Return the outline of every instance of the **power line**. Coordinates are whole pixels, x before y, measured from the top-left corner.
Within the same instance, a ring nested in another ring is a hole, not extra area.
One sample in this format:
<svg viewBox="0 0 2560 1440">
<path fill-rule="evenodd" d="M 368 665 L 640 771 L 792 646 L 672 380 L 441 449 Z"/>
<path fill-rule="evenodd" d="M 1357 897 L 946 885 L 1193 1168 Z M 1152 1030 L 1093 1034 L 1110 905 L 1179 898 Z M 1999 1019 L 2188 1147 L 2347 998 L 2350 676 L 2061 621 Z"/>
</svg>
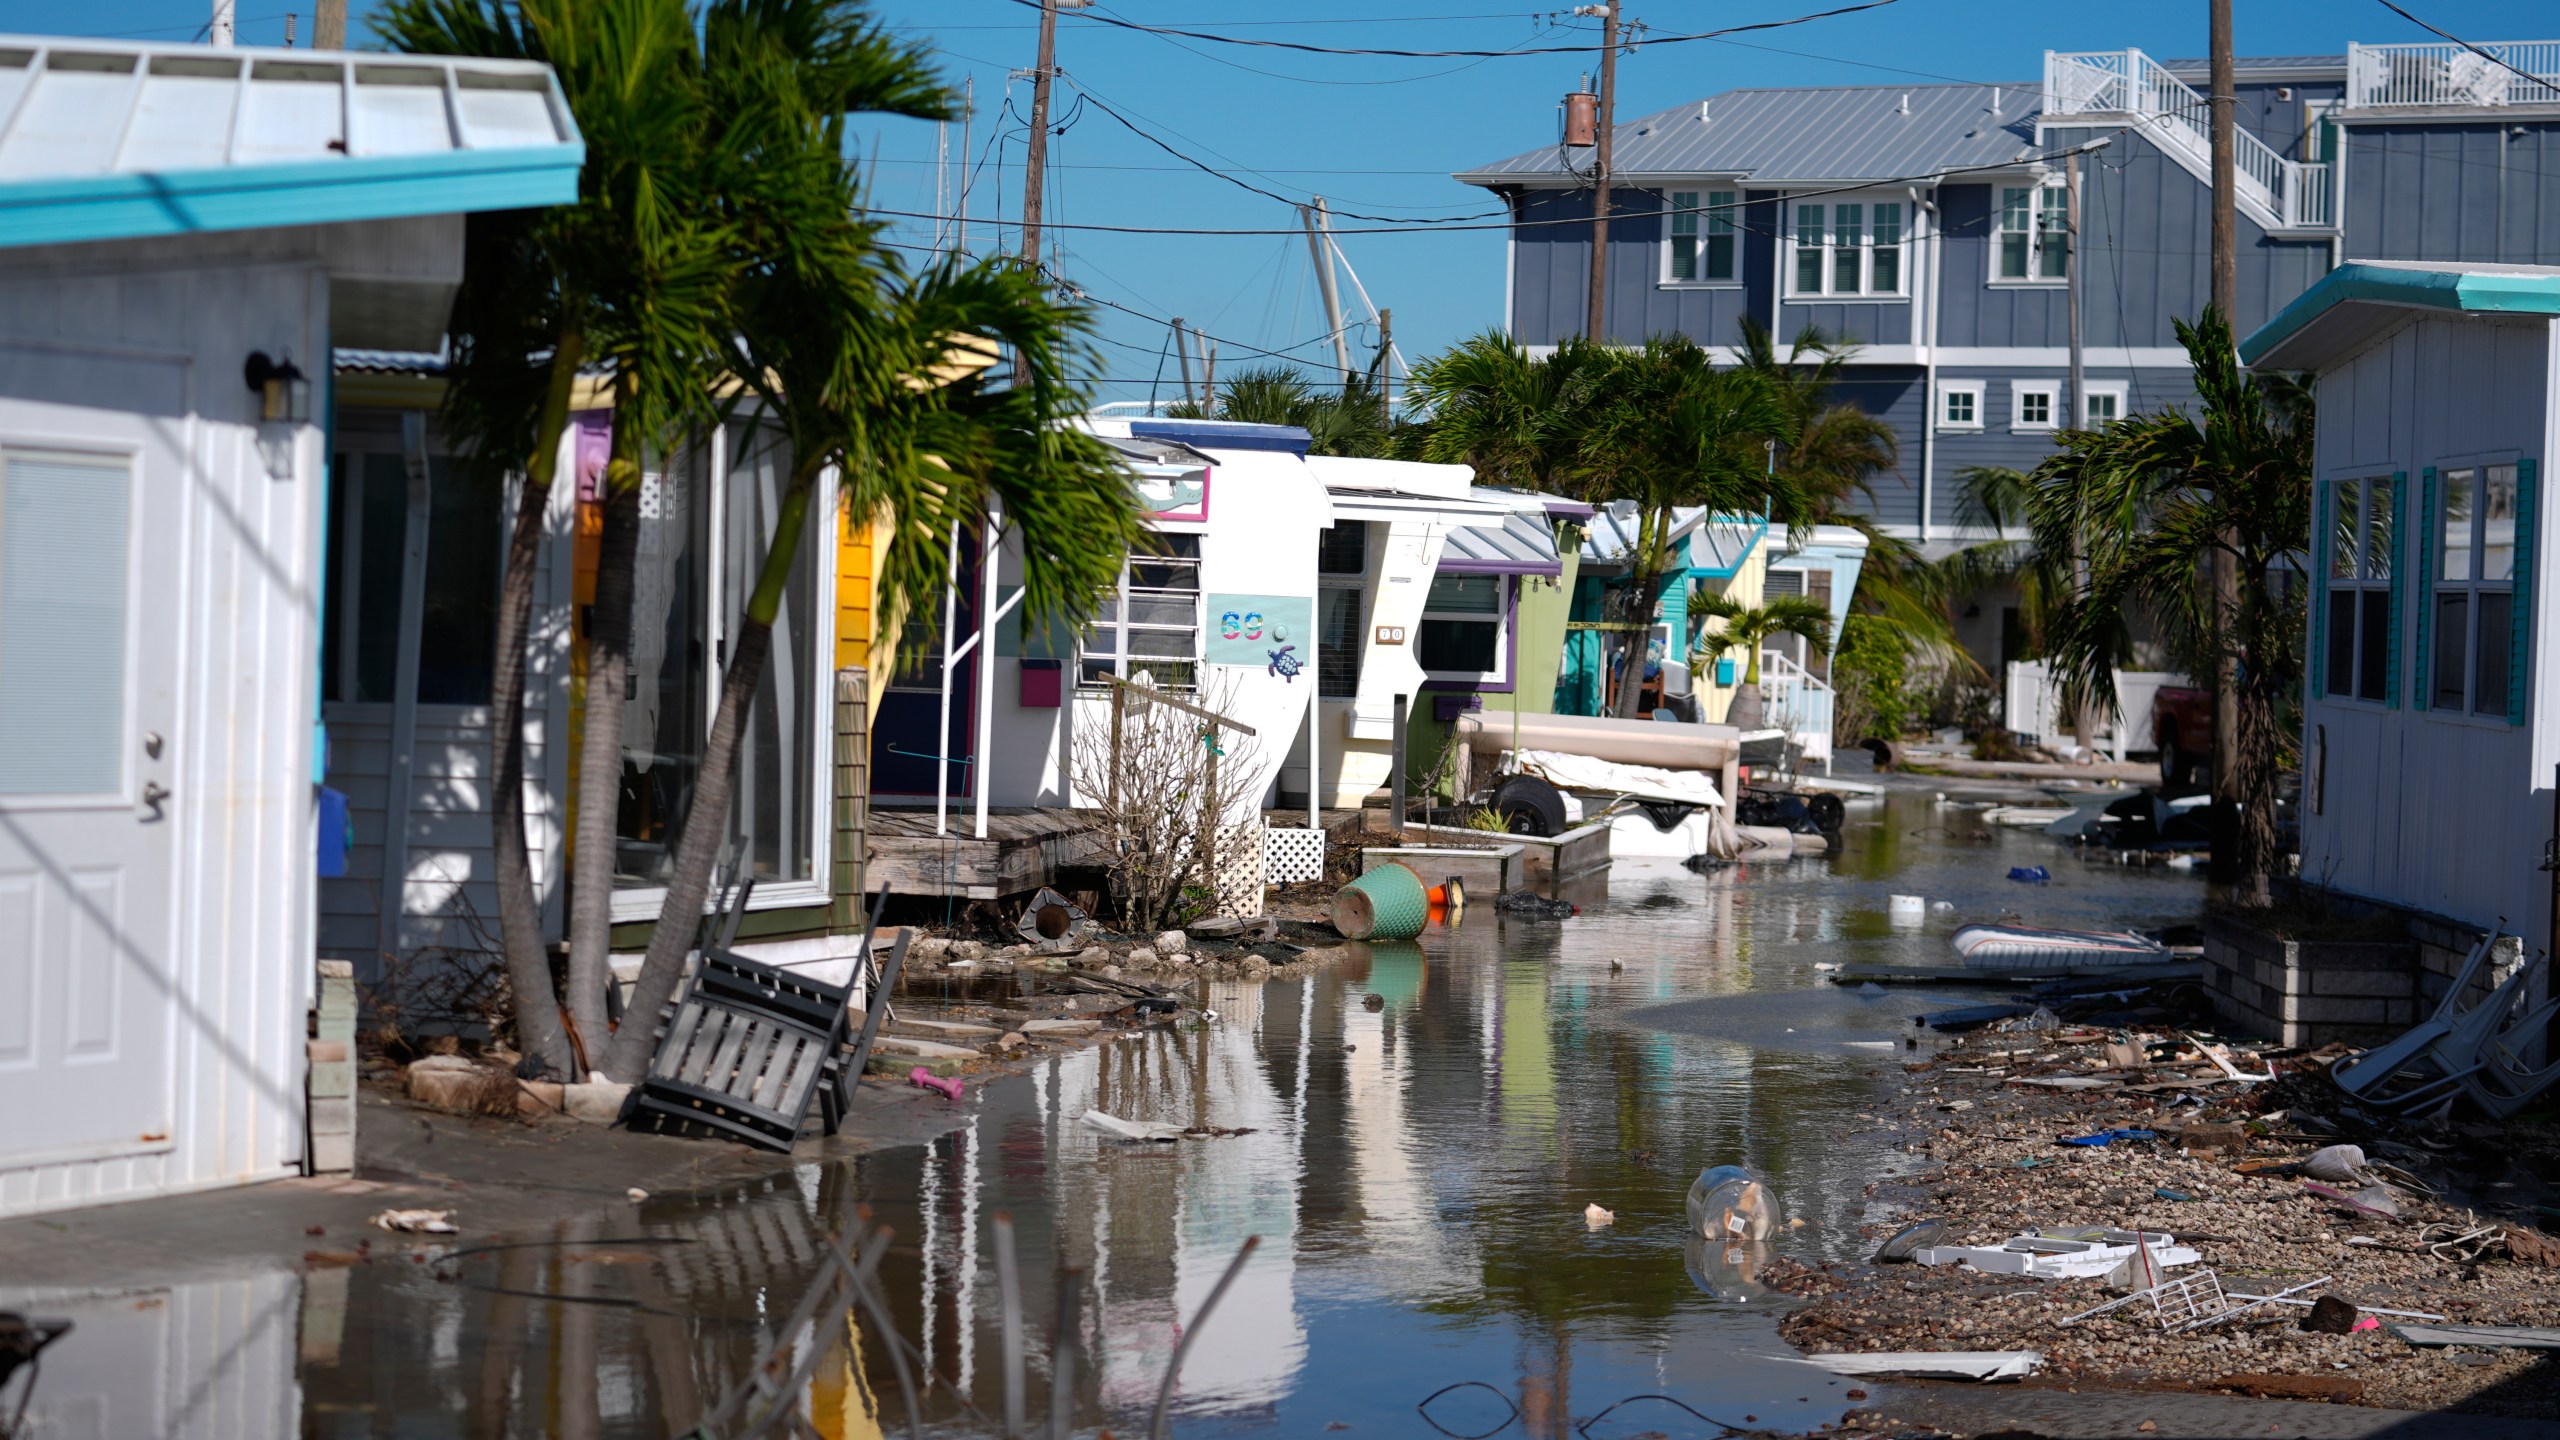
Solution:
<svg viewBox="0 0 2560 1440">
<path fill-rule="evenodd" d="M 1439 70 L 1419 74 L 1362 79 L 1333 78 L 1292 74 L 1249 65 L 1214 54 L 1164 33 L 1155 37 L 1191 56 L 1228 68 L 1259 76 L 1297 83 L 1339 87 L 1368 87 L 1410 84 L 1442 78 L 1474 69 L 1501 55 L 1542 53 L 1528 48 L 1538 40 L 1567 27 L 1554 24 L 1541 24 L 1535 34 L 1511 49 Z"/>
<path fill-rule="evenodd" d="M 1205 174 L 1209 174 L 1256 195 L 1294 206 L 1304 203 L 1299 198 L 1260 186 L 1220 170 L 1180 150 L 1132 121 L 1077 82 L 1080 101 L 1086 101 L 1137 136 Z M 1490 218 L 1497 212 L 1485 212 L 1453 217 L 1402 217 L 1373 215 L 1347 209 L 1334 212 L 1352 218 L 1396 224 L 1445 225 Z"/>
<path fill-rule="evenodd" d="M 1361 57 L 1492 59 L 1517 55 L 1596 54 L 1606 47 L 1597 44 L 1497 50 L 1420 50 L 1376 47 L 1332 47 L 1292 41 L 1235 36 L 1206 31 L 1143 24 L 1089 11 L 1077 13 L 1076 19 L 1157 36 L 1175 36 L 1237 46 L 1287 50 L 1303 53 Z M 1780 20 L 1759 22 L 1687 34 L 1655 36 L 1620 43 L 1626 48 L 1705 41 L 1732 35 L 1791 27 L 1816 20 L 1863 12 L 1895 4 L 1899 0 L 1867 0 L 1861 3 Z M 1047 0 L 1013 0 L 1018 4 L 1038 10 Z"/>
<path fill-rule="evenodd" d="M 2391 0 L 2377 0 L 2382 6 L 2404 19 L 2437 36 L 2497 65 L 2540 88 L 2550 88 L 2553 82 L 2547 77 L 2536 75 L 2517 66 L 2491 51 L 2421 20 Z"/>
</svg>

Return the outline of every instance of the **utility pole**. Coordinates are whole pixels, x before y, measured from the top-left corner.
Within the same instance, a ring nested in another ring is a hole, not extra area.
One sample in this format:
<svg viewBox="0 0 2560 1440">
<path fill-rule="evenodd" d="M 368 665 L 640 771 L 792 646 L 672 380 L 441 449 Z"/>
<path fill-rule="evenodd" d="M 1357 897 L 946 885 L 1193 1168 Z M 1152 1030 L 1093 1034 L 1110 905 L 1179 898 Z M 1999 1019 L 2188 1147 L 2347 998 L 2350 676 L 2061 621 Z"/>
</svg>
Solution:
<svg viewBox="0 0 2560 1440">
<path fill-rule="evenodd" d="M 1338 371 L 1346 382 L 1352 377 L 1335 273 L 1329 246 L 1329 214 L 1323 196 L 1314 196 L 1312 206 L 1298 207 L 1306 232 Z"/>
<path fill-rule="evenodd" d="M 1197 331 L 1204 345 L 1204 359 L 1202 409 L 1204 418 L 1216 418 L 1216 395 L 1214 381 L 1216 357 L 1216 342 Z"/>
<path fill-rule="evenodd" d="M 964 256 L 969 255 L 969 201 L 972 177 L 970 156 L 973 152 L 972 139 L 974 112 L 974 77 L 970 76 L 964 83 L 963 131 L 959 172 L 957 182 L 957 253 Z"/>
<path fill-rule="evenodd" d="M 2237 570 L 2232 548 L 2237 538 L 2226 530 L 2210 561 L 2211 609 L 2217 641 L 2214 658 L 2213 850 L 2213 866 L 2218 878 L 2228 881 L 2237 876 L 2240 798 L 2233 782 L 2238 749 L 2238 664 L 2228 642 L 2237 610 Z M 2212 135 L 2211 299 L 2228 323 L 2237 327 L 2236 242 L 2236 94 L 2231 0 L 2209 0 L 2209 101 Z"/>
<path fill-rule="evenodd" d="M 1195 398 L 1192 374 L 1191 352 L 1185 332 L 1185 321 L 1178 316 L 1171 319 L 1172 341 L 1178 358 L 1183 395 L 1186 402 Z"/>
<path fill-rule="evenodd" d="M 1605 0 L 1605 4 L 1580 6 L 1575 13 L 1602 19 L 1602 36 L 1595 163 L 1594 220 L 1589 274 L 1590 288 L 1586 336 L 1595 343 L 1606 339 L 1605 311 L 1607 251 L 1612 175 L 1614 115 L 1614 74 L 1619 32 L 1620 0 Z"/>
<path fill-rule="evenodd" d="M 210 44 L 215 48 L 231 48 L 235 42 L 235 0 L 213 0 L 208 30 Z"/>
<path fill-rule="evenodd" d="M 318 0 L 314 20 L 313 47 L 320 50 L 342 50 L 346 48 L 346 0 Z"/>
<path fill-rule="evenodd" d="M 2065 226 L 2068 369 L 2068 419 L 2064 422 L 2068 428 L 2087 428 L 2090 418 L 2086 395 L 2082 314 L 2081 155 L 2076 147 L 2066 155 L 2066 222 Z M 2075 740 L 2084 751 L 2093 748 L 2096 729 L 2096 709 L 2084 699 L 2073 706 L 2072 727 Z M 2076 540 L 2073 560 L 2075 597 L 2086 596 L 2089 579 L 2086 552 Z"/>
<path fill-rule="evenodd" d="M 1379 310 L 1379 324 L 1380 334 L 1378 360 L 1379 392 L 1382 426 L 1392 424 L 1392 307 L 1384 307 Z"/>
<path fill-rule="evenodd" d="M 1025 193 L 1023 202 L 1020 259 L 1024 267 L 1039 273 L 1042 203 L 1053 77 L 1056 73 L 1055 52 L 1057 11 L 1082 7 L 1091 0 L 1042 0 L 1036 65 L 1032 73 L 1033 94 L 1025 161 Z M 1012 373 L 1015 384 L 1028 383 L 1027 363 L 1017 351 Z"/>
</svg>

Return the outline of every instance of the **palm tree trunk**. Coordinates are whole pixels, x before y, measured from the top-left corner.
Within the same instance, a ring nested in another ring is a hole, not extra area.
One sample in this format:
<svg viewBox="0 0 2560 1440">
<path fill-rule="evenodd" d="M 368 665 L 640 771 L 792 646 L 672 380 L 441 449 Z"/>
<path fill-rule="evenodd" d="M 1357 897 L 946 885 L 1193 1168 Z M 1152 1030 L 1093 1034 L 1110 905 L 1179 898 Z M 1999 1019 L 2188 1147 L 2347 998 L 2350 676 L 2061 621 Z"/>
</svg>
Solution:
<svg viewBox="0 0 2560 1440">
<path fill-rule="evenodd" d="M 677 843 L 660 914 L 625 1018 L 600 1066 L 614 1081 L 634 1082 L 645 1072 L 655 1046 L 657 1016 L 670 1000 L 699 926 L 721 844 L 727 832 L 738 750 L 770 650 L 773 626 L 805 532 L 814 488 L 824 458 L 795 451 L 796 470 L 777 510 L 772 537 L 733 641 L 700 771 Z"/>
<path fill-rule="evenodd" d="M 629 376 L 618 379 L 612 456 L 607 471 L 595 592 L 586 630 L 586 685 L 576 817 L 566 1004 L 585 1070 L 592 1070 L 609 1028 L 606 1011 L 612 901 L 628 690 L 634 578 L 644 443 Z"/>
<path fill-rule="evenodd" d="M 1627 641 L 1612 711 L 1620 718 L 1637 718 L 1649 626 L 1658 597 L 1660 568 L 1655 555 L 1659 522 L 1649 507 L 1640 513 L 1634 568 L 1624 621 L 1631 627 L 1623 633 Z"/>
<path fill-rule="evenodd" d="M 501 590 L 491 703 L 493 719 L 493 836 L 501 939 L 515 1013 L 518 1043 L 524 1053 L 539 1058 L 553 1075 L 569 1075 L 571 1060 L 541 933 L 540 906 L 532 878 L 524 814 L 525 741 L 523 732 L 525 655 L 547 509 L 574 383 L 583 357 L 584 331 L 565 324 L 555 346 L 547 390 L 510 537 Z"/>
</svg>

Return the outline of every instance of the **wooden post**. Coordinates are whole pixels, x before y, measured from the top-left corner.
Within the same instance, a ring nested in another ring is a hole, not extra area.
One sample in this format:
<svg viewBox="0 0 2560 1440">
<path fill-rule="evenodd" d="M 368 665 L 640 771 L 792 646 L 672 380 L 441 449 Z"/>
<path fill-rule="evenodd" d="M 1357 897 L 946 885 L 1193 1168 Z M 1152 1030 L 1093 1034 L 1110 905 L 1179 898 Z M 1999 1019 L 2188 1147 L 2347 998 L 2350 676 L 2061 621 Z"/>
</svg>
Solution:
<svg viewBox="0 0 2560 1440">
<path fill-rule="evenodd" d="M 834 799 L 835 805 L 833 851 L 830 865 L 829 928 L 834 934 L 859 933 L 865 925 L 863 902 L 867 887 L 868 748 L 868 673 L 863 667 L 844 667 L 835 673 Z"/>
<path fill-rule="evenodd" d="M 1126 704 L 1126 690 L 1114 685 L 1111 692 L 1111 715 L 1110 760 L 1107 782 L 1106 814 L 1116 817 L 1119 812 L 1120 773 L 1123 751 L 1123 732 Z"/>
<path fill-rule="evenodd" d="M 1217 728 L 1213 725 L 1203 731 L 1203 742 L 1208 748 L 1202 809 L 1203 834 L 1199 846 L 1206 884 L 1211 896 L 1210 913 L 1216 915 L 1218 894 L 1217 844 L 1222 817 L 1218 793 L 1219 757 Z"/>
<path fill-rule="evenodd" d="M 1402 839 L 1407 815 L 1407 740 L 1408 696 L 1399 692 L 1394 696 L 1392 715 L 1391 765 L 1392 805 L 1390 821 L 1391 833 Z"/>
</svg>

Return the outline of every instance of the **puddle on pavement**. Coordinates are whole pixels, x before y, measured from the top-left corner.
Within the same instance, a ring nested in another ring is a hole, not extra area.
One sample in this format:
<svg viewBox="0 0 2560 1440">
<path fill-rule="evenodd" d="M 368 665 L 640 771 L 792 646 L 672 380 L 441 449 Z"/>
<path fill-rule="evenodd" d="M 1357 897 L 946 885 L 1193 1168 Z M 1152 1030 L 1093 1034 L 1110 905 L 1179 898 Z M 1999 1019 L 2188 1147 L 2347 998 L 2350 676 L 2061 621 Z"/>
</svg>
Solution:
<svg viewBox="0 0 2560 1440">
<path fill-rule="evenodd" d="M 1416 1403 L 1451 1385 L 1426 1418 L 1456 1435 L 1562 1436 L 1624 1399 L 1588 1436 L 1717 1434 L 1657 1394 L 1724 1421 L 1801 1431 L 1838 1420 L 1849 1384 L 1787 1359 L 1774 1301 L 1708 1293 L 1735 1273 L 1685 1241 L 1684 1192 L 1702 1167 L 1736 1162 L 1767 1178 L 1802 1225 L 1776 1247 L 1805 1260 L 1858 1257 L 1864 1187 L 1904 1163 L 1893 1135 L 1858 1135 L 1901 1054 L 1849 1043 L 1907 1036 L 1917 991 L 1865 997 L 1823 984 L 1816 963 L 1944 963 L 1955 922 L 2010 911 L 2035 924 L 2146 923 L 2193 917 L 2203 892 L 2192 876 L 2081 863 L 2031 831 L 1965 842 L 1977 818 L 1901 796 L 1852 811 L 1847 851 L 1834 859 L 1696 873 L 1622 863 L 1579 918 L 1556 923 L 1472 910 L 1466 924 L 1295 981 L 1201 985 L 1215 1022 L 1081 1050 L 971 1092 L 969 1124 L 933 1144 L 789 1170 L 723 1193 L 651 1202 L 545 1233 L 466 1238 L 444 1257 L 101 1295 L 0 1293 L 0 1306 L 71 1315 L 81 1326 L 48 1355 L 29 1416 L 29 1436 L 186 1434 L 666 1436 L 689 1429 L 770 1343 L 819 1357 L 801 1404 L 812 1429 L 830 1438 L 905 1433 L 907 1412 L 870 1320 L 776 1335 L 818 1269 L 821 1237 L 862 1205 L 897 1234 L 880 1282 L 892 1317 L 945 1387 L 922 1403 L 927 1433 L 976 1434 L 951 1392 L 998 1414 L 1000 1321 L 988 1226 L 999 1210 L 1017 1220 L 1034 1352 L 1043 1352 L 1059 1265 L 1078 1267 L 1087 1360 L 1077 1378 L 1079 1429 L 1140 1427 L 1181 1332 L 1248 1235 L 1261 1245 L 1187 1354 L 1175 1403 L 1179 1434 L 1430 1433 Z M 1252 1134 L 1169 1145 L 1119 1143 L 1078 1122 L 1085 1112 L 1251 1129 Z M 1887 923 L 1892 892 L 1956 902 L 1916 931 Z M 2006 882 L 2011 864 L 2051 866 L 2050 886 Z M 1585 1227 L 1592 1202 L 1616 1211 L 1614 1225 Z"/>
</svg>

